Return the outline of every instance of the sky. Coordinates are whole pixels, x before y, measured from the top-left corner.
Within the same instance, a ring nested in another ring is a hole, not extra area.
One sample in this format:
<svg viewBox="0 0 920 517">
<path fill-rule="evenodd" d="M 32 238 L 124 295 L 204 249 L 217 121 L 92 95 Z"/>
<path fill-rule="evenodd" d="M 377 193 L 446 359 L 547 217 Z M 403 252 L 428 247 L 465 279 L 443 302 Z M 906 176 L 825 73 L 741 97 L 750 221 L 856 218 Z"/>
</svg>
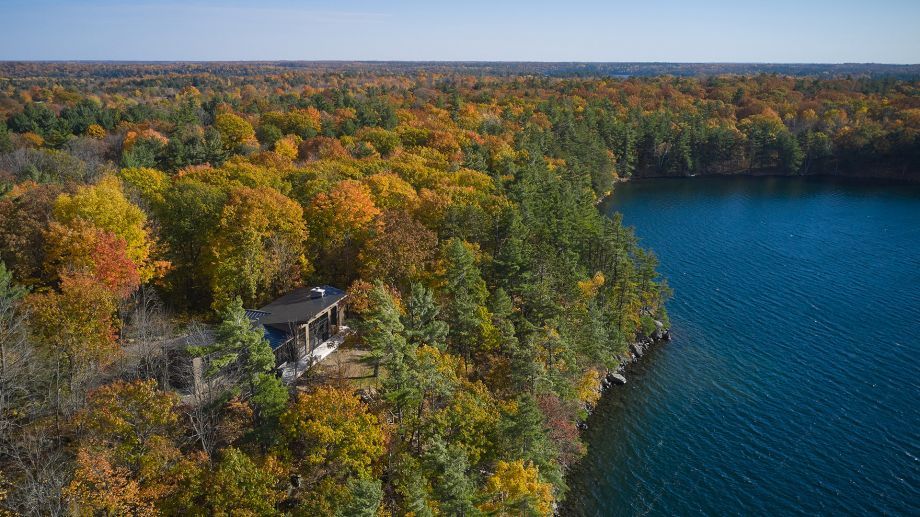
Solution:
<svg viewBox="0 0 920 517">
<path fill-rule="evenodd" d="M 0 0 L 0 60 L 397 60 L 757 62 L 810 63 L 870 62 L 920 64 L 920 0 L 606 0 L 469 0 L 452 2 L 411 0 L 399 1 L 338 0 Z"/>
</svg>

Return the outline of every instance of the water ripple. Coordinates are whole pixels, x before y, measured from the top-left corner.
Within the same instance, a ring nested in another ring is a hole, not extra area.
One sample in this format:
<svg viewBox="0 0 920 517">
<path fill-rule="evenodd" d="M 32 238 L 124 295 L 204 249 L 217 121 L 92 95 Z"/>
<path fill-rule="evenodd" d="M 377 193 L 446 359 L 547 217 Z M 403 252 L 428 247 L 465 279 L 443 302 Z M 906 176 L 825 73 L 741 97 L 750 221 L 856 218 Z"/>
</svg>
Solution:
<svg viewBox="0 0 920 517">
<path fill-rule="evenodd" d="M 627 515 L 920 514 L 920 293 L 920 187 L 879 186 L 783 178 L 636 181 L 619 187 L 609 209 L 621 211 L 646 246 L 654 248 L 676 297 L 669 303 L 674 339 L 632 370 L 630 383 L 604 397 L 586 434 L 590 453 L 569 478 L 572 490 L 564 515 Z"/>
</svg>

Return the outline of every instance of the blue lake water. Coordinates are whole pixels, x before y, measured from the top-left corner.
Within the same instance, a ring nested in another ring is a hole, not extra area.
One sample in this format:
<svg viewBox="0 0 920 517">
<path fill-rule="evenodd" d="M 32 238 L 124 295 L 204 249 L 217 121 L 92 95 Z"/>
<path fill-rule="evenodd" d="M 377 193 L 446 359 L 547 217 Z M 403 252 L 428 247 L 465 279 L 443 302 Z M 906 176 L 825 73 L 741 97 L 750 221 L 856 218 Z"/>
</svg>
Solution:
<svg viewBox="0 0 920 517">
<path fill-rule="evenodd" d="M 694 178 L 638 181 L 620 185 L 605 208 L 620 212 L 645 246 L 655 250 L 675 295 L 669 303 L 673 341 L 655 350 L 630 371 L 628 384 L 609 391 L 588 423 L 588 455 L 570 477 L 571 491 L 563 515 L 876 515 L 920 515 L 920 186 L 845 182 L 798 178 Z"/>
</svg>

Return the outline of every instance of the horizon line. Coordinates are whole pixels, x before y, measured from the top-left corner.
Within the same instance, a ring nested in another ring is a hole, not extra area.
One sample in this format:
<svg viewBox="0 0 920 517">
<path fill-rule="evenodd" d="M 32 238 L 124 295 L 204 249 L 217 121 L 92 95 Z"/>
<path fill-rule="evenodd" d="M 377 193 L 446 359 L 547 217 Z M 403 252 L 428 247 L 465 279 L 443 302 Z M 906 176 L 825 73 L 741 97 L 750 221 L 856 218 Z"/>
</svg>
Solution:
<svg viewBox="0 0 920 517">
<path fill-rule="evenodd" d="M 920 66 L 920 62 L 916 63 L 901 63 L 874 61 L 852 61 L 830 62 L 808 61 L 595 61 L 561 60 L 548 61 L 536 60 L 490 60 L 480 59 L 458 60 L 420 59 L 409 60 L 403 59 L 213 59 L 50 59 L 13 59 L 1 58 L 0 63 L 156 63 L 317 63 L 429 63 L 448 64 L 452 63 L 463 64 L 467 63 L 482 64 L 500 63 L 505 64 L 643 64 L 712 65 L 848 65 Z"/>
</svg>

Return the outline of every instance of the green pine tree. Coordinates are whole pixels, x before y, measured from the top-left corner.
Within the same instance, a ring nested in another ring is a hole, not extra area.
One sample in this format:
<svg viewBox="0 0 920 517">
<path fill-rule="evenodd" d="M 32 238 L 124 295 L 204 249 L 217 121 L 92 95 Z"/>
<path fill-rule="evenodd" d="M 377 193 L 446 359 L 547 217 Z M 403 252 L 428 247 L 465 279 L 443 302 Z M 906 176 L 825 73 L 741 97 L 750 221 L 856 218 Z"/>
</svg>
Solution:
<svg viewBox="0 0 920 517">
<path fill-rule="evenodd" d="M 406 313 L 402 319 L 408 341 L 414 346 L 428 345 L 443 350 L 448 332 L 447 324 L 439 319 L 439 309 L 434 300 L 433 291 L 419 284 L 413 284 L 411 288 L 411 294 L 406 307 Z"/>
<path fill-rule="evenodd" d="M 370 292 L 370 311 L 366 315 L 363 326 L 363 335 L 364 341 L 370 348 L 370 357 L 373 362 L 375 378 L 379 375 L 379 369 L 382 365 L 388 374 L 383 386 L 389 391 L 398 391 L 406 385 L 409 373 L 410 363 L 412 359 L 412 348 L 408 343 L 405 336 L 405 330 L 400 318 L 400 313 L 394 300 L 382 282 L 378 281 Z"/>
<path fill-rule="evenodd" d="M 449 330 L 448 339 L 450 346 L 464 359 L 464 363 L 468 368 L 474 350 L 480 341 L 482 329 L 490 316 L 485 306 L 488 293 L 486 285 L 476 264 L 474 255 L 460 239 L 454 238 L 449 241 L 445 250 L 446 266 L 446 283 L 444 290 L 447 297 L 447 308 L 446 313 Z"/>
<path fill-rule="evenodd" d="M 383 495 L 381 483 L 380 479 L 375 479 L 360 477 L 356 477 L 349 480 L 347 484 L 350 496 L 346 504 L 335 512 L 337 517 L 376 517 Z"/>
<path fill-rule="evenodd" d="M 434 478 L 433 487 L 436 497 L 441 503 L 440 507 L 444 514 L 456 516 L 471 516 L 480 514 L 474 504 L 475 484 L 468 474 L 469 464 L 466 454 L 462 447 L 457 447 L 446 444 L 440 437 L 435 436 L 431 441 L 425 455 L 425 461 L 427 469 Z"/>
<path fill-rule="evenodd" d="M 260 327 L 255 327 L 246 315 L 240 299 L 236 298 L 222 313 L 222 320 L 216 330 L 216 340 L 214 344 L 193 349 L 194 354 L 209 357 L 208 376 L 214 376 L 226 370 L 236 371 L 242 380 L 256 411 L 256 417 L 263 422 L 276 416 L 283 410 L 288 398 L 288 393 L 281 380 L 274 375 L 275 363 L 274 354 Z"/>
</svg>

